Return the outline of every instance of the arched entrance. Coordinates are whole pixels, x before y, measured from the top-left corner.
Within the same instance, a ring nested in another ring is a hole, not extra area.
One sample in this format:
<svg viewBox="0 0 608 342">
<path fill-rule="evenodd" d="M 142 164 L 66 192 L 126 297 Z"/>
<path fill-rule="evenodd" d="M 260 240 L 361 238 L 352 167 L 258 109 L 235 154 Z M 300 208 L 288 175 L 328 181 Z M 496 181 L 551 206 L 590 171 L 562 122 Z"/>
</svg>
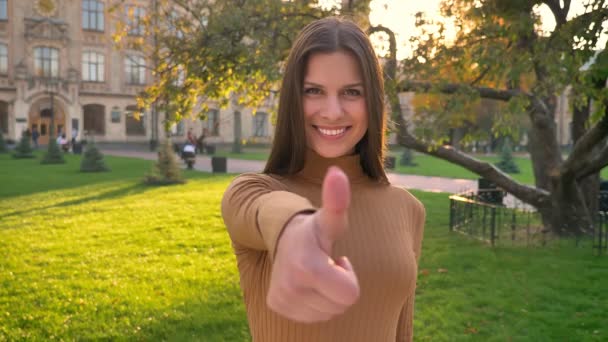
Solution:
<svg viewBox="0 0 608 342">
<path fill-rule="evenodd" d="M 53 136 L 57 138 L 57 134 L 66 133 L 66 117 L 64 108 L 60 102 L 54 96 L 53 106 L 51 106 L 51 96 L 40 99 L 34 102 L 30 108 L 29 117 L 29 128 L 31 132 L 36 128 L 40 134 L 38 142 L 40 144 L 48 144 L 51 132 L 51 120 L 54 121 L 54 127 Z M 54 111 L 54 118 L 52 119 L 52 114 Z"/>
</svg>

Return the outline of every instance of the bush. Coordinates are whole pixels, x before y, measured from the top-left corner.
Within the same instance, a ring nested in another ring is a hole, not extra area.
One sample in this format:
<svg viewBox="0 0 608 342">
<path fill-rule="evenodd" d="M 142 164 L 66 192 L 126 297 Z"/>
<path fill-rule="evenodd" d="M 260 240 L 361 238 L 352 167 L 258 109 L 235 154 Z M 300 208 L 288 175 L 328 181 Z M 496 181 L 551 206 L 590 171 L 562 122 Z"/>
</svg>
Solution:
<svg viewBox="0 0 608 342">
<path fill-rule="evenodd" d="M 181 171 L 171 143 L 169 139 L 166 139 L 161 145 L 158 151 L 158 160 L 151 172 L 145 175 L 144 183 L 150 185 L 162 185 L 181 184 L 186 182 L 181 175 Z"/>
<path fill-rule="evenodd" d="M 3 135 L 0 131 L 0 153 L 7 153 L 8 151 L 5 140 L 4 139 Z"/>
<path fill-rule="evenodd" d="M 51 138 L 49 141 L 48 149 L 46 153 L 41 161 L 41 164 L 61 164 L 66 162 L 63 156 L 63 153 L 57 143 L 56 140 Z"/>
<path fill-rule="evenodd" d="M 13 155 L 14 158 L 34 158 L 33 151 L 30 144 L 30 139 L 29 135 L 25 134 L 22 134 L 22 136 L 18 145 L 16 146 L 15 151 Z"/>
<path fill-rule="evenodd" d="M 94 143 L 86 144 L 86 148 L 83 157 L 81 161 L 80 170 L 82 172 L 100 172 L 111 171 L 106 165 L 104 160 L 104 156 Z"/>
<path fill-rule="evenodd" d="M 502 151 L 500 157 L 500 161 L 496 165 L 499 169 L 506 173 L 520 173 L 520 171 L 512 156 L 512 151 L 509 139 L 505 139 L 502 147 Z"/>
<path fill-rule="evenodd" d="M 417 163 L 414 162 L 414 156 L 411 150 L 407 148 L 405 148 L 400 158 L 399 163 L 402 166 L 417 166 Z"/>
</svg>

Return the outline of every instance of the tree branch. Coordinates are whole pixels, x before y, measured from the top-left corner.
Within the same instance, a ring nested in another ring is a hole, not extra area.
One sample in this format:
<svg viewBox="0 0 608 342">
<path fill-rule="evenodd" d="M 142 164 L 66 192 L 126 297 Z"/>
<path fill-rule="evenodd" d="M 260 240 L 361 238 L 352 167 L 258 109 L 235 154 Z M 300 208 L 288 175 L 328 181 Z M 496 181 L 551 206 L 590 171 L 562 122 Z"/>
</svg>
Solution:
<svg viewBox="0 0 608 342">
<path fill-rule="evenodd" d="M 507 101 L 516 96 L 524 96 L 531 97 L 531 95 L 520 90 L 516 89 L 503 90 L 485 87 L 471 87 L 465 84 L 451 83 L 439 85 L 436 85 L 430 82 L 412 81 L 406 81 L 399 84 L 398 92 L 418 91 L 421 92 L 430 92 L 435 85 L 439 91 L 446 94 L 451 94 L 455 93 L 459 90 L 472 89 L 476 90 L 482 98 L 494 99 L 495 100 Z"/>
<path fill-rule="evenodd" d="M 478 77 L 473 80 L 473 81 L 468 85 L 473 86 L 483 79 L 488 72 L 490 71 L 491 67 L 492 66 L 487 66 L 478 76 Z"/>
<path fill-rule="evenodd" d="M 492 181 L 506 191 L 523 201 L 532 205 L 537 208 L 540 208 L 548 205 L 550 201 L 548 192 L 544 190 L 518 183 L 509 176 L 499 170 L 492 164 L 478 160 L 449 146 L 442 146 L 432 150 L 431 146 L 420 141 L 404 129 L 400 129 L 398 138 L 401 145 L 426 154 L 432 155 L 463 167 L 483 177 Z M 405 122 L 402 118 L 400 126 Z"/>
<path fill-rule="evenodd" d="M 408 132 L 408 125 L 400 111 L 394 111 L 395 114 L 393 119 L 397 126 L 398 130 L 398 140 L 400 145 L 413 149 L 417 151 L 437 157 L 463 167 L 479 175 L 492 181 L 505 190 L 521 200 L 532 205 L 537 208 L 545 207 L 550 204 L 550 200 L 549 193 L 545 190 L 525 185 L 520 184 L 488 162 L 483 162 L 448 146 L 443 146 L 433 149 L 432 146 L 421 141 Z"/>
<path fill-rule="evenodd" d="M 608 113 L 606 113 L 598 123 L 584 134 L 575 144 L 572 151 L 565 162 L 562 164 L 561 173 L 566 177 L 576 174 L 578 175 L 581 169 L 584 168 L 584 163 L 582 162 L 599 142 L 608 136 Z"/>
<path fill-rule="evenodd" d="M 368 36 L 378 32 L 383 32 L 389 36 L 389 58 L 388 62 L 385 66 L 384 70 L 385 78 L 396 79 L 397 66 L 396 53 L 397 48 L 396 39 L 394 32 L 390 29 L 381 25 L 371 26 L 368 30 Z"/>
<path fill-rule="evenodd" d="M 587 12 L 570 19 L 561 25 L 565 27 L 556 26 L 556 29 L 551 34 L 550 40 L 552 40 L 558 36 L 564 30 L 559 30 L 559 28 L 566 30 L 570 42 L 575 36 L 582 36 L 586 38 L 590 38 L 596 41 L 603 29 L 602 23 L 608 18 L 608 8 L 605 8 L 604 0 L 598 0 L 591 4 L 592 6 L 597 2 L 601 2 L 599 9 Z M 591 23 L 596 23 L 591 30 L 589 28 Z"/>
<path fill-rule="evenodd" d="M 559 29 L 563 25 L 567 22 L 566 17 L 567 19 L 567 15 L 569 8 L 569 1 L 566 1 L 563 10 L 560 6 L 560 0 L 545 0 L 544 2 L 550 9 L 554 16 L 556 22 L 556 26 L 555 30 Z"/>
<path fill-rule="evenodd" d="M 602 148 L 602 149 L 597 155 L 594 159 L 588 158 L 584 161 L 580 167 L 579 171 L 576 173 L 576 177 L 578 180 L 586 178 L 588 176 L 600 171 L 605 167 L 608 166 L 608 144 Z"/>
<path fill-rule="evenodd" d="M 418 92 L 430 92 L 432 88 L 436 86 L 439 91 L 445 94 L 452 94 L 462 89 L 472 89 L 478 92 L 479 96 L 483 98 L 503 101 L 507 102 L 512 98 L 516 96 L 524 96 L 528 98 L 531 104 L 532 110 L 530 112 L 531 120 L 535 123 L 545 124 L 540 121 L 546 121 L 552 119 L 551 115 L 545 115 L 550 113 L 549 107 L 543 100 L 531 94 L 518 89 L 497 89 L 485 87 L 472 87 L 466 84 L 452 83 L 438 85 L 430 82 L 412 81 L 402 81 L 397 87 L 397 92 L 407 92 L 411 91 Z"/>
</svg>

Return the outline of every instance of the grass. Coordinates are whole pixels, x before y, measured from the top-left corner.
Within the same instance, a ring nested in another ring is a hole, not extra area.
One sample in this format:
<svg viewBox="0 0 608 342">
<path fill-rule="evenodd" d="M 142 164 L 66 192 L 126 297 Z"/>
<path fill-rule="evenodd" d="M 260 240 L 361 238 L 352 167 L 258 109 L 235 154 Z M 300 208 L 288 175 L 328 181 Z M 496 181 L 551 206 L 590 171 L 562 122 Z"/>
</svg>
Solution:
<svg viewBox="0 0 608 342">
<path fill-rule="evenodd" d="M 399 154 L 394 154 L 397 158 L 397 166 L 395 171 L 398 173 L 440 177 L 467 179 L 479 179 L 478 175 L 464 168 L 446 161 L 429 155 L 415 154 L 414 161 L 417 165 L 415 166 L 405 166 L 399 165 Z M 525 157 L 514 157 L 514 161 L 518 166 L 521 172 L 518 174 L 511 174 L 511 177 L 520 182 L 530 184 L 534 184 L 534 177 L 531 163 L 529 158 Z M 494 156 L 476 156 L 477 158 L 490 163 L 497 163 L 500 159 Z"/>
<path fill-rule="evenodd" d="M 150 162 L 125 158 L 106 157 L 111 173 L 78 174 L 79 157 L 68 154 L 64 165 L 40 165 L 38 160 L 14 160 L 4 154 L 0 156 L 0 340 L 172 340 L 245 341 L 249 339 L 246 318 L 239 288 L 235 261 L 219 211 L 220 197 L 232 176 L 217 176 L 187 171 L 188 184 L 157 188 L 142 186 L 139 181 L 150 166 Z M 556 341 L 600 341 L 608 339 L 605 309 L 608 305 L 608 257 L 593 257 L 590 249 L 566 247 L 544 248 L 491 248 L 460 235 L 448 233 L 448 203 L 446 194 L 414 192 L 427 206 L 427 219 L 416 300 L 415 333 L 416 341 Z"/>
<path fill-rule="evenodd" d="M 254 147 L 242 146 L 242 153 L 233 153 L 230 147 L 226 147 L 224 146 L 216 151 L 215 155 L 219 156 L 223 156 L 234 159 L 250 160 L 261 161 L 266 161 L 268 158 L 270 153 L 268 148 L 258 147 Z"/>
<path fill-rule="evenodd" d="M 399 160 L 401 147 L 393 147 L 389 153 L 397 158 L 397 167 L 393 172 L 405 174 L 466 179 L 470 179 L 477 180 L 479 176 L 464 168 L 435 157 L 418 153 L 414 154 L 414 162 L 418 165 L 414 166 L 405 166 L 399 165 Z M 260 147 L 253 147 L 243 146 L 243 154 L 232 153 L 230 149 L 226 147 L 218 150 L 216 155 L 236 159 L 266 161 L 269 154 L 269 149 Z M 517 174 L 510 174 L 515 180 L 525 184 L 534 184 L 534 176 L 531 162 L 528 157 L 514 156 L 514 160 L 521 172 Z M 496 163 L 501 159 L 497 156 L 473 155 L 478 159 L 492 163 Z M 604 168 L 601 173 L 602 178 L 608 179 L 608 168 Z"/>
</svg>

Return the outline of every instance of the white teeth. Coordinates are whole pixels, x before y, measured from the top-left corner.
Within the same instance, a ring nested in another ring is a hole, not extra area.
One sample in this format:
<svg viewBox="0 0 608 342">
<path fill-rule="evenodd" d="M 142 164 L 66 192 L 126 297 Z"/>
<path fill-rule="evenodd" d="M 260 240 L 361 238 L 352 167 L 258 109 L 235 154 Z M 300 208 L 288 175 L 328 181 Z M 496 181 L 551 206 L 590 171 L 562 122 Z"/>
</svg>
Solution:
<svg viewBox="0 0 608 342">
<path fill-rule="evenodd" d="M 318 128 L 317 126 L 317 128 L 323 135 L 334 136 L 340 135 L 346 131 L 346 128 L 329 130 L 330 129 L 326 129 Z"/>
</svg>

